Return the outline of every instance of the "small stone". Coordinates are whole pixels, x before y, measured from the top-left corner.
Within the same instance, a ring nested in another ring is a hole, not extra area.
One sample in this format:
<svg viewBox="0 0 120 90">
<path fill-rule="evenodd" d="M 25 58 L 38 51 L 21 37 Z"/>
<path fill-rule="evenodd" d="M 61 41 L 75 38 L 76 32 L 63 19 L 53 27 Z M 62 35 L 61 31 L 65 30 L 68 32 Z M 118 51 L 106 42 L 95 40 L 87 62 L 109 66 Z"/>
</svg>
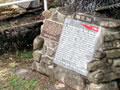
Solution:
<svg viewBox="0 0 120 90">
<path fill-rule="evenodd" d="M 81 76 L 81 75 L 77 73 L 72 71 L 60 66 L 58 66 L 56 67 L 54 73 L 55 71 L 55 78 L 60 81 L 68 85 L 76 90 L 86 90 L 86 87 L 88 83 L 87 84 L 87 79 L 86 78 Z"/>
<path fill-rule="evenodd" d="M 50 41 L 46 41 L 46 46 L 48 46 L 50 48 L 55 49 L 57 45 L 57 43 L 55 42 Z"/>
<path fill-rule="evenodd" d="M 106 27 L 109 28 L 107 27 L 111 28 L 115 28 L 120 26 L 120 21 L 114 20 L 110 20 L 106 21 L 101 21 L 100 24 L 101 27 Z"/>
<path fill-rule="evenodd" d="M 35 61 L 32 63 L 32 70 L 37 70 L 39 66 L 39 63 Z"/>
<path fill-rule="evenodd" d="M 114 50 L 110 50 L 106 51 L 106 57 L 108 58 L 112 58 L 110 59 L 115 58 L 119 58 L 120 56 L 120 49 L 116 49 Z"/>
<path fill-rule="evenodd" d="M 50 76 L 54 75 L 54 68 L 49 68 L 48 66 L 50 65 L 47 65 L 43 62 L 41 61 L 37 66 L 37 71 L 43 73 L 45 75 Z"/>
<path fill-rule="evenodd" d="M 48 56 L 53 57 L 54 57 L 55 53 L 55 51 L 49 48 L 48 47 L 47 54 Z"/>
<path fill-rule="evenodd" d="M 102 59 L 106 56 L 105 52 L 101 51 L 96 51 L 95 56 L 94 54 L 94 58 L 101 59 Z"/>
<path fill-rule="evenodd" d="M 115 42 L 114 40 L 113 47 L 119 49 L 120 47 L 120 40 L 116 40 Z"/>
<path fill-rule="evenodd" d="M 110 35 L 105 35 L 104 37 L 104 41 L 111 41 L 115 40 L 115 35 L 113 34 L 108 34 Z"/>
<path fill-rule="evenodd" d="M 45 56 L 41 58 L 42 61 L 40 62 L 43 62 L 48 65 L 52 65 L 53 64 L 53 60 L 46 56 Z"/>
<path fill-rule="evenodd" d="M 43 51 L 37 50 L 33 52 L 33 57 L 34 61 L 40 62 L 39 61 L 41 60 L 42 52 Z"/>
<path fill-rule="evenodd" d="M 102 84 L 97 84 L 91 83 L 89 87 L 89 90 L 119 90 L 117 82 L 113 81 L 115 82 L 106 83 Z"/>
<path fill-rule="evenodd" d="M 47 10 L 42 12 L 42 16 L 43 16 L 47 19 L 51 17 L 52 13 L 51 15 L 51 11 Z"/>
<path fill-rule="evenodd" d="M 113 66 L 116 67 L 120 67 L 120 59 L 114 59 L 113 62 Z"/>
<path fill-rule="evenodd" d="M 113 64 L 113 60 L 112 59 L 108 59 L 108 62 L 111 66 Z"/>
<path fill-rule="evenodd" d="M 120 32 L 117 32 L 115 36 L 117 38 L 115 39 L 120 39 Z"/>
<path fill-rule="evenodd" d="M 110 50 L 114 48 L 113 46 L 113 42 L 104 42 L 102 46 L 103 50 Z"/>
<path fill-rule="evenodd" d="M 103 69 L 107 67 L 108 66 L 105 62 L 98 60 L 94 60 L 90 62 L 89 61 L 87 68 L 88 71 L 91 72 L 95 71 L 99 69 Z"/>
<path fill-rule="evenodd" d="M 120 49 L 120 40 L 113 40 L 115 41 L 108 42 L 104 42 L 103 47 L 104 50 L 109 50 L 116 49 Z"/>
<path fill-rule="evenodd" d="M 103 69 L 100 69 L 96 71 L 88 73 L 88 79 L 90 82 L 98 84 L 108 82 L 119 79 L 120 77 L 120 68 L 110 67 L 106 67 L 108 68 L 101 70 Z"/>
<path fill-rule="evenodd" d="M 42 50 L 42 54 L 45 55 L 47 52 L 47 47 L 48 46 L 44 45 Z"/>
<path fill-rule="evenodd" d="M 39 36 L 38 36 L 34 39 L 33 44 L 33 50 L 38 50 L 42 49 L 44 43 L 44 39 Z"/>
<path fill-rule="evenodd" d="M 98 70 L 91 73 L 88 73 L 88 79 L 90 82 L 97 83 L 101 83 L 104 78 L 104 70 Z"/>
</svg>

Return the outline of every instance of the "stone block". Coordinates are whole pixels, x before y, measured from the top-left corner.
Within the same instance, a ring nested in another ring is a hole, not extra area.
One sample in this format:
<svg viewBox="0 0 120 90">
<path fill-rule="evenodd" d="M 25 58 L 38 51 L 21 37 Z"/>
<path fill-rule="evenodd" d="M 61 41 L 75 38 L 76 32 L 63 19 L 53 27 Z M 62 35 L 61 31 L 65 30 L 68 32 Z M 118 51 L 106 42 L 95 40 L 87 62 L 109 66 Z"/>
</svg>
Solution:
<svg viewBox="0 0 120 90">
<path fill-rule="evenodd" d="M 33 44 L 33 50 L 39 50 L 43 48 L 44 40 L 44 39 L 39 36 L 38 36 L 34 39 Z"/>
<path fill-rule="evenodd" d="M 98 84 L 112 81 L 120 78 L 120 68 L 107 67 L 107 68 L 103 70 L 99 69 L 93 72 L 89 72 L 88 75 L 88 79 L 90 82 Z"/>
<path fill-rule="evenodd" d="M 109 50 L 116 49 L 120 49 L 120 40 L 113 40 L 115 41 L 108 42 L 104 42 L 103 47 L 104 50 Z"/>
<path fill-rule="evenodd" d="M 33 52 L 33 57 L 34 61 L 35 61 L 39 62 L 41 59 L 42 55 L 42 51 L 38 50 L 37 50 Z"/>
<path fill-rule="evenodd" d="M 115 33 L 110 33 L 104 36 L 104 41 L 111 41 L 120 39 L 120 33 L 118 32 L 113 32 Z"/>
<path fill-rule="evenodd" d="M 42 54 L 45 55 L 47 53 L 47 49 L 48 50 L 46 45 L 44 45 L 42 50 Z"/>
<path fill-rule="evenodd" d="M 113 62 L 113 66 L 116 67 L 120 67 L 120 59 L 114 59 Z"/>
<path fill-rule="evenodd" d="M 120 56 L 120 49 L 116 49 L 112 50 L 105 51 L 106 53 L 106 57 L 109 58 L 119 58 Z"/>
<path fill-rule="evenodd" d="M 86 90 L 86 87 L 88 83 L 86 77 L 84 77 L 77 73 L 73 71 L 67 69 L 60 66 L 58 66 L 56 67 L 54 73 L 55 71 L 55 78 L 60 81 L 67 84 L 69 86 L 77 90 Z"/>
<path fill-rule="evenodd" d="M 35 61 L 32 63 L 32 68 L 31 66 L 32 70 L 37 70 L 39 67 L 39 63 Z"/>
<path fill-rule="evenodd" d="M 96 59 L 103 59 L 106 55 L 106 53 L 102 51 L 96 51 L 94 57 Z"/>
<path fill-rule="evenodd" d="M 48 56 L 53 57 L 55 56 L 55 50 L 53 50 L 49 48 L 48 47 L 47 54 Z"/>
<path fill-rule="evenodd" d="M 50 58 L 46 56 L 45 56 L 41 58 L 41 62 L 43 62 L 48 65 L 48 66 L 53 64 L 53 60 Z"/>
<path fill-rule="evenodd" d="M 101 84 L 97 84 L 91 83 L 89 87 L 89 90 L 119 90 L 117 82 L 114 81 L 114 82 L 105 83 Z"/>
<path fill-rule="evenodd" d="M 45 45 L 50 48 L 55 49 L 58 44 L 56 42 L 49 40 L 45 40 Z"/>
<path fill-rule="evenodd" d="M 104 37 L 104 41 L 111 41 L 115 40 L 115 35 L 113 34 L 109 34 L 111 35 L 105 35 Z"/>
<path fill-rule="evenodd" d="M 35 62 L 33 62 L 32 65 L 32 70 L 35 70 L 39 72 L 45 74 L 43 75 L 52 76 L 54 75 L 54 66 L 49 65 L 51 66 L 49 66 L 42 62 L 41 63 Z M 52 68 L 51 69 L 51 67 L 52 67 Z"/>
<path fill-rule="evenodd" d="M 109 66 L 108 62 L 99 60 L 95 60 L 90 62 L 89 61 L 87 68 L 88 72 L 92 72 L 98 70 L 99 69 L 103 69 L 103 70 L 107 68 L 108 66 L 109 68 Z"/>
<path fill-rule="evenodd" d="M 54 65 L 49 65 L 43 62 L 40 62 L 39 64 L 39 68 L 38 66 L 37 71 L 47 75 L 48 76 L 54 76 Z"/>
</svg>

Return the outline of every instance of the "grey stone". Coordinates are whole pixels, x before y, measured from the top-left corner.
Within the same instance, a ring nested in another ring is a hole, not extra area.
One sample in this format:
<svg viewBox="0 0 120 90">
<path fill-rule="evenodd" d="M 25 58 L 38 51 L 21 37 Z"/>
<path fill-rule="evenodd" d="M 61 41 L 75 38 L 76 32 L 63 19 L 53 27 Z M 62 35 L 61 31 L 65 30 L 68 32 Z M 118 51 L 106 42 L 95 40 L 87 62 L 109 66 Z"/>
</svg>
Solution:
<svg viewBox="0 0 120 90">
<path fill-rule="evenodd" d="M 64 23 L 66 15 L 65 15 L 58 11 L 57 17 L 57 21 L 61 23 Z"/>
<path fill-rule="evenodd" d="M 115 36 L 115 34 L 111 34 L 109 35 L 105 35 L 104 37 L 104 41 L 112 41 L 116 39 Z"/>
<path fill-rule="evenodd" d="M 47 75 L 48 76 L 54 76 L 54 65 L 53 68 L 49 68 L 49 65 L 45 64 L 47 63 L 41 62 L 40 61 L 38 68 L 37 66 L 37 71 Z"/>
<path fill-rule="evenodd" d="M 108 67 L 109 65 L 106 61 L 96 60 L 89 62 L 88 65 L 87 69 L 89 72 L 93 72 L 99 69 L 104 69 Z"/>
<path fill-rule="evenodd" d="M 120 67 L 120 59 L 114 59 L 113 62 L 113 66 L 116 67 Z"/>
<path fill-rule="evenodd" d="M 18 68 L 20 69 L 16 69 L 14 73 L 19 76 L 23 78 L 31 80 L 31 78 L 35 77 L 35 76 L 31 70 L 22 68 Z"/>
<path fill-rule="evenodd" d="M 41 59 L 42 55 L 42 51 L 38 50 L 37 50 L 33 52 L 33 57 L 34 61 L 35 61 L 39 62 Z"/>
<path fill-rule="evenodd" d="M 116 49 L 112 50 L 105 51 L 106 53 L 106 57 L 109 58 L 119 58 L 120 56 L 120 49 Z"/>
<path fill-rule="evenodd" d="M 117 82 L 113 81 L 115 82 L 111 82 L 102 84 L 97 84 L 91 83 L 89 87 L 89 90 L 119 90 Z"/>
<path fill-rule="evenodd" d="M 87 84 L 87 79 L 79 74 L 70 70 L 67 69 L 60 66 L 58 66 L 56 67 L 54 73 L 55 71 L 55 78 L 60 81 L 67 84 L 69 86 L 77 90 L 85 90 L 86 87 L 88 83 Z"/>
<path fill-rule="evenodd" d="M 42 54 L 45 55 L 47 52 L 47 47 L 48 46 L 44 45 L 42 50 Z"/>
<path fill-rule="evenodd" d="M 118 39 L 119 41 L 120 37 L 120 32 L 116 32 L 115 35 L 116 39 Z"/>
<path fill-rule="evenodd" d="M 111 42 L 104 42 L 102 46 L 103 50 L 110 50 L 114 48 L 113 45 L 113 43 Z"/>
<path fill-rule="evenodd" d="M 112 21 L 109 20 L 107 21 L 101 21 L 100 24 L 101 27 L 105 27 L 109 28 L 107 27 L 111 28 L 115 28 L 120 26 L 120 22 L 116 20 L 110 20 Z"/>
<path fill-rule="evenodd" d="M 89 72 L 88 75 L 88 79 L 89 81 L 97 84 L 102 83 L 109 82 L 120 78 L 119 75 L 120 77 L 120 68 L 108 67 L 107 68 L 103 70 L 99 69 L 93 72 Z"/>
<path fill-rule="evenodd" d="M 53 13 L 51 19 L 60 23 L 64 23 L 65 17 L 68 16 L 60 12 L 60 8 L 61 9 L 59 6 L 58 8 L 55 9 L 57 10 L 51 9 L 49 10 Z"/>
<path fill-rule="evenodd" d="M 53 64 L 53 60 L 46 56 L 45 56 L 41 58 L 41 62 L 43 62 L 48 65 L 48 66 Z"/>
<path fill-rule="evenodd" d="M 88 74 L 88 80 L 91 82 L 96 83 L 100 83 L 101 81 L 104 77 L 104 72 L 105 74 L 104 70 L 98 70 L 94 72 Z"/>
<path fill-rule="evenodd" d="M 96 51 L 94 57 L 94 58 L 99 59 L 103 59 L 106 55 L 106 53 L 102 51 Z"/>
<path fill-rule="evenodd" d="M 39 67 L 39 63 L 35 61 L 32 63 L 32 68 L 31 66 L 32 70 L 37 70 Z"/>
<path fill-rule="evenodd" d="M 53 70 L 48 68 L 49 67 L 44 64 L 46 63 L 41 62 L 43 63 L 33 62 L 32 66 L 32 70 L 35 70 L 39 72 L 44 74 L 45 76 L 45 74 L 49 76 L 54 75 Z"/>
<path fill-rule="evenodd" d="M 120 47 L 120 40 L 116 40 L 115 42 L 114 40 L 113 47 L 119 49 Z"/>
<path fill-rule="evenodd" d="M 53 50 L 49 48 L 48 47 L 47 54 L 48 56 L 53 57 L 55 56 L 55 50 Z"/>
<path fill-rule="evenodd" d="M 44 39 L 39 36 L 38 36 L 34 39 L 33 44 L 33 50 L 37 50 L 38 49 L 39 50 L 43 48 L 44 40 Z"/>
<path fill-rule="evenodd" d="M 115 28 L 116 31 L 116 32 L 111 31 L 111 29 L 110 29 L 106 30 L 111 32 L 109 33 L 105 33 L 104 40 L 105 41 L 109 42 L 107 41 L 119 40 L 120 38 L 120 32 L 117 32 L 117 28 L 116 30 Z M 114 29 L 114 28 L 112 29 L 113 31 Z M 119 29 L 118 28 L 118 30 L 119 30 Z"/>
<path fill-rule="evenodd" d="M 115 41 L 108 42 L 104 42 L 103 47 L 104 50 L 109 50 L 116 49 L 120 49 L 120 40 L 113 40 Z"/>
<path fill-rule="evenodd" d="M 107 60 L 110 65 L 114 64 L 113 63 L 113 59 L 109 59 Z"/>
<path fill-rule="evenodd" d="M 52 49 L 56 48 L 57 44 L 57 43 L 50 40 L 44 40 L 47 42 L 45 42 L 47 47 L 52 48 Z"/>
</svg>

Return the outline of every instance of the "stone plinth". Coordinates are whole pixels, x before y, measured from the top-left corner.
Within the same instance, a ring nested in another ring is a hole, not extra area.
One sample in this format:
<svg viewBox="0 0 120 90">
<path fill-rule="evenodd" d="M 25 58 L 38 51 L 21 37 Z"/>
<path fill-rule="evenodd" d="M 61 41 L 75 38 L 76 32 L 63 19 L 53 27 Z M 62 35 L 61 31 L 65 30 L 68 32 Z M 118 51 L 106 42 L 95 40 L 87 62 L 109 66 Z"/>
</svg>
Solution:
<svg viewBox="0 0 120 90">
<path fill-rule="evenodd" d="M 53 76 L 58 80 L 64 83 L 77 90 L 119 90 L 120 82 L 119 84 L 120 76 L 120 30 L 119 32 L 120 21 L 116 20 L 100 18 L 95 18 L 96 22 L 96 24 L 102 27 L 102 30 L 101 43 L 99 47 L 96 52 L 92 61 L 88 63 L 88 76 L 86 77 L 79 74 L 73 71 L 72 71 L 60 66 L 53 63 L 54 58 L 58 44 L 58 42 L 51 40 L 47 38 L 44 38 L 40 36 L 36 37 L 33 44 L 34 51 L 33 54 L 34 62 L 32 66 L 32 68 L 40 72 L 49 76 Z M 49 19 L 62 24 L 64 23 L 65 17 L 72 17 L 72 15 L 68 15 L 59 12 L 59 8 L 55 9 L 51 9 L 51 16 Z M 44 29 L 42 28 L 41 28 L 42 30 Z"/>
</svg>

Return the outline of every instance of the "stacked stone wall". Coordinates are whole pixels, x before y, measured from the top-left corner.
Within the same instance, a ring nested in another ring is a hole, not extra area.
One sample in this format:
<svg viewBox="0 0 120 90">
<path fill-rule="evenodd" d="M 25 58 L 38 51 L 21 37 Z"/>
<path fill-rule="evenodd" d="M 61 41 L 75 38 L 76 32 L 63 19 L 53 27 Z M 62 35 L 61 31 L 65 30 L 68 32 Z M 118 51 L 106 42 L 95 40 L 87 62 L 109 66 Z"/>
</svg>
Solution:
<svg viewBox="0 0 120 90">
<path fill-rule="evenodd" d="M 58 80 L 63 82 L 64 83 L 77 90 L 120 90 L 120 36 L 119 21 L 115 21 L 113 22 L 109 20 L 107 21 L 100 21 L 99 23 L 99 20 L 97 21 L 102 28 L 102 33 L 103 33 L 101 37 L 102 42 L 99 47 L 95 53 L 94 57 L 92 61 L 88 63 L 88 69 L 87 67 L 88 72 L 88 76 L 86 77 L 79 74 L 73 71 L 67 69 L 58 65 L 54 64 L 53 62 L 57 47 L 58 43 L 48 39 L 41 37 L 40 35 L 35 38 L 33 45 L 34 52 L 33 53 L 34 62 L 32 65 L 32 69 L 36 70 L 48 76 L 52 76 Z M 49 20 L 53 20 L 57 22 L 64 23 L 65 18 L 68 17 L 72 17 L 72 16 L 61 14 L 58 9 L 53 9 L 51 10 L 52 14 L 51 18 L 49 18 Z M 42 27 L 41 30 L 43 30 Z M 101 42 L 100 40 L 99 42 Z M 117 22 L 119 23 L 116 23 Z"/>
</svg>

